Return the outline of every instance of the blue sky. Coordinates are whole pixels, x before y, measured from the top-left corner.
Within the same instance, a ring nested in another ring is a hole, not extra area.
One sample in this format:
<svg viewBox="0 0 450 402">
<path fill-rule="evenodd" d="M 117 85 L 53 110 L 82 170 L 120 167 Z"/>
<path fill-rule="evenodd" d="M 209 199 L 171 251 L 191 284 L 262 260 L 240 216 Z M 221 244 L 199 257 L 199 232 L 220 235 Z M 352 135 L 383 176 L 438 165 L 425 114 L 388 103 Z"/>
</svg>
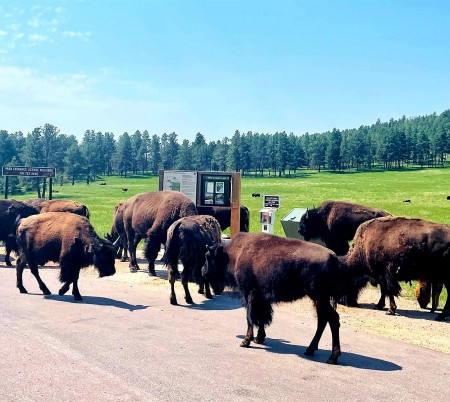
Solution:
<svg viewBox="0 0 450 402">
<path fill-rule="evenodd" d="M 403 116 L 412 117 L 442 112 L 450 107 L 450 1 L 430 0 L 314 0 L 309 1 L 269 0 L 84 0 L 0 0 L 0 129 L 27 133 L 47 123 L 57 126 L 61 133 L 72 134 L 80 138 L 86 130 L 113 132 L 117 139 L 124 131 L 148 130 L 150 135 L 177 132 L 179 140 L 194 140 L 197 132 L 201 132 L 208 142 L 232 136 L 235 131 L 269 133 L 280 131 L 302 134 L 357 127 Z"/>
</svg>

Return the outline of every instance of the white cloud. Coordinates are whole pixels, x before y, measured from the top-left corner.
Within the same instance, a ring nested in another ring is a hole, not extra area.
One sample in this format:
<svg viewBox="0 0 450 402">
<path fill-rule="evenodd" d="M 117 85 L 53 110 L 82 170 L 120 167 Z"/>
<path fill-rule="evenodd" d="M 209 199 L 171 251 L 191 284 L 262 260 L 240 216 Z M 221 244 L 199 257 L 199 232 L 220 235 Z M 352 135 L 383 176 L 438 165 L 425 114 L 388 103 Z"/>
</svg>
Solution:
<svg viewBox="0 0 450 402">
<path fill-rule="evenodd" d="M 38 43 L 47 41 L 50 38 L 46 35 L 36 34 L 30 34 L 28 37 L 31 43 L 32 42 L 38 42 Z"/>
<path fill-rule="evenodd" d="M 79 38 L 83 40 L 88 40 L 91 34 L 90 32 L 71 31 L 65 31 L 62 33 L 64 37 L 65 36 L 73 38 Z"/>
</svg>

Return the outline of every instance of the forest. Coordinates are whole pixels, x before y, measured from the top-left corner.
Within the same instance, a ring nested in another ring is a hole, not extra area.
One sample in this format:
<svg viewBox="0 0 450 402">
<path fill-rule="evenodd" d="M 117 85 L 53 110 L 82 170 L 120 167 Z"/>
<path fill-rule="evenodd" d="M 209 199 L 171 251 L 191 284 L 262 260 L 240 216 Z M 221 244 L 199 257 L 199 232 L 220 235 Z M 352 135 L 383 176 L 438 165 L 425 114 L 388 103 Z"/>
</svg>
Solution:
<svg viewBox="0 0 450 402">
<path fill-rule="evenodd" d="M 203 134 L 197 133 L 193 142 L 185 139 L 180 143 L 176 133 L 150 134 L 148 130 L 137 131 L 132 134 L 125 132 L 116 139 L 114 133 L 86 130 L 80 142 L 75 136 L 61 133 L 60 129 L 51 124 L 35 128 L 27 134 L 0 130 L 0 161 L 2 166 L 52 167 L 56 169 L 56 182 L 61 185 L 83 181 L 88 184 L 105 176 L 118 175 L 124 177 L 131 175 L 157 175 L 160 168 L 168 170 L 227 171 L 240 172 L 244 176 L 269 176 L 286 177 L 298 174 L 303 169 L 328 170 L 337 172 L 402 169 L 407 167 L 416 166 L 424 168 L 445 166 L 446 155 L 450 153 L 450 109 L 441 113 L 409 118 L 391 119 L 387 122 L 377 121 L 370 126 L 341 130 L 335 129 L 322 133 L 306 133 L 299 135 L 284 132 L 266 133 L 241 132 L 237 130 L 230 138 L 226 137 L 221 140 L 207 142 Z M 36 190 L 39 197 L 45 197 L 47 189 L 46 179 L 11 177 L 8 184 L 10 194 Z M 4 190 L 5 180 L 3 176 L 0 182 L 0 190 Z"/>
</svg>

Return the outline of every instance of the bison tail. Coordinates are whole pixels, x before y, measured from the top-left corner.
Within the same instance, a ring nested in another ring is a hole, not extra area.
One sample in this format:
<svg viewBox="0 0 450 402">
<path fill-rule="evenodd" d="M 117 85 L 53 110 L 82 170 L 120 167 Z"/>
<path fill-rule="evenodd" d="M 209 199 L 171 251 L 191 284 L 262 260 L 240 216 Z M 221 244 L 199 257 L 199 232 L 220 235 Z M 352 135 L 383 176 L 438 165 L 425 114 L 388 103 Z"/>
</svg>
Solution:
<svg viewBox="0 0 450 402">
<path fill-rule="evenodd" d="M 259 327 L 263 327 L 268 326 L 272 322 L 273 316 L 273 309 L 271 303 L 262 297 L 262 295 L 256 290 L 249 293 L 244 299 L 244 303 L 247 311 L 247 315 L 250 319 L 252 324 Z"/>
<path fill-rule="evenodd" d="M 163 256 L 161 260 L 163 264 L 167 266 L 172 275 L 179 276 L 178 267 L 178 263 L 180 251 L 179 236 L 179 227 L 181 224 L 181 222 L 177 222 L 176 224 L 171 227 L 167 234 L 167 240 L 165 246 L 165 251 Z"/>
</svg>

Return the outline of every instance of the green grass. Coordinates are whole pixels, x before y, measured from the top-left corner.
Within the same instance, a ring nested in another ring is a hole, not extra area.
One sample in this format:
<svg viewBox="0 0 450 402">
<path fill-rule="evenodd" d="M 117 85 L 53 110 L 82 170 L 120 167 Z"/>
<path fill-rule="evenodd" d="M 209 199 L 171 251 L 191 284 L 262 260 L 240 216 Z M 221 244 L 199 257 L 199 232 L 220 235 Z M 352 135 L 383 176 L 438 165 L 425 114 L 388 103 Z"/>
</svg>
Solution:
<svg viewBox="0 0 450 402">
<path fill-rule="evenodd" d="M 280 220 L 294 208 L 303 208 L 317 206 L 326 199 L 347 200 L 383 209 L 395 215 L 421 218 L 450 225 L 450 200 L 445 199 L 450 193 L 450 168 L 441 169 L 413 169 L 402 171 L 360 172 L 356 173 L 340 173 L 309 171 L 303 171 L 295 177 L 289 178 L 263 177 L 265 178 L 243 177 L 241 185 L 241 203 L 249 207 L 251 216 L 250 232 L 260 232 L 259 211 L 262 207 L 262 198 L 252 198 L 251 193 L 258 192 L 262 195 L 280 195 L 280 209 L 276 212 L 275 235 L 286 236 Z M 105 177 L 88 185 L 84 183 L 58 185 L 54 185 L 55 194 L 53 198 L 65 198 L 78 201 L 87 205 L 91 213 L 91 220 L 98 234 L 102 236 L 110 231 L 114 206 L 119 202 L 139 193 L 158 190 L 158 177 L 134 176 L 125 178 L 115 177 Z M 36 197 L 35 193 L 18 196 L 11 195 L 10 197 L 24 200 Z M 441 296 L 441 303 L 446 295 L 445 290 Z M 99 185 L 101 181 L 107 182 L 103 187 Z M 121 188 L 127 188 L 128 192 L 123 192 Z M 403 200 L 411 200 L 408 204 Z"/>
</svg>

